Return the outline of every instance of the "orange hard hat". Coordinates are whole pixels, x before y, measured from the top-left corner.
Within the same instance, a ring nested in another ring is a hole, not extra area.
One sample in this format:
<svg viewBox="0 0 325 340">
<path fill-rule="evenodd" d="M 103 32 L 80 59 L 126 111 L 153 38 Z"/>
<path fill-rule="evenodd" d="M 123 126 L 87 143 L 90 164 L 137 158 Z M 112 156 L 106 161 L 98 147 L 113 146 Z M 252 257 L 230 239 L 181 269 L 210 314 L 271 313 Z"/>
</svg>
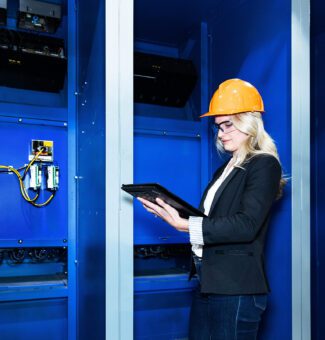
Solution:
<svg viewBox="0 0 325 340">
<path fill-rule="evenodd" d="M 211 99 L 209 108 L 209 112 L 206 113 L 200 116 L 201 118 L 207 116 L 230 115 L 246 112 L 264 112 L 264 106 L 262 98 L 257 89 L 252 85 L 248 82 L 244 81 L 240 79 L 229 79 L 220 84 L 218 88 L 213 95 Z"/>
</svg>

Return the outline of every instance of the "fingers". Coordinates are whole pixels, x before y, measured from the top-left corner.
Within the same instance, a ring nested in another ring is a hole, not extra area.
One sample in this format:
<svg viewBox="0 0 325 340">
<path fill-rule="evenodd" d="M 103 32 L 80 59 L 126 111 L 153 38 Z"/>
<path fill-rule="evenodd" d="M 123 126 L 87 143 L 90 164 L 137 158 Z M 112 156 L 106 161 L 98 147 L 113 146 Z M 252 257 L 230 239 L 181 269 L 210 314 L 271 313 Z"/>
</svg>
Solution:
<svg viewBox="0 0 325 340">
<path fill-rule="evenodd" d="M 151 209 L 158 210 L 162 208 L 160 206 L 149 201 L 145 199 L 138 197 L 137 199 L 142 203 L 148 207 L 150 207 Z"/>
<path fill-rule="evenodd" d="M 156 213 L 157 212 L 143 204 L 143 206 L 147 211 L 151 213 L 156 214 Z"/>
<path fill-rule="evenodd" d="M 157 205 L 147 200 L 141 198 L 137 198 L 143 205 L 144 208 L 149 212 L 155 215 L 156 218 L 158 216 L 161 217 L 160 212 L 161 208 Z"/>
<path fill-rule="evenodd" d="M 174 218 L 180 217 L 179 216 L 179 214 L 177 210 L 159 198 L 156 199 L 156 200 L 158 204 L 162 207 Z"/>
<path fill-rule="evenodd" d="M 176 210 L 162 200 L 158 198 L 156 200 L 159 205 L 158 205 L 147 200 L 139 197 L 137 199 L 143 204 L 146 210 L 157 215 L 168 223 L 174 226 L 175 218 L 179 217 L 177 210 Z"/>
</svg>

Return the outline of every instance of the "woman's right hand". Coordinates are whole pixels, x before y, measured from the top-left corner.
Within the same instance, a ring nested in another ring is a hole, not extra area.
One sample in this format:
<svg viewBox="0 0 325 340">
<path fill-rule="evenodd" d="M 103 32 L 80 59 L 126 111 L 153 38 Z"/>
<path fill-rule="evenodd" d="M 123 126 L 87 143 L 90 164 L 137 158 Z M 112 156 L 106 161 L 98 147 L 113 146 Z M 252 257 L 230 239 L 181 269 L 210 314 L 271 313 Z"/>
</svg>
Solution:
<svg viewBox="0 0 325 340">
<path fill-rule="evenodd" d="M 169 224 L 177 230 L 183 232 L 189 232 L 189 226 L 188 219 L 185 219 L 179 216 L 179 214 L 177 210 L 157 197 L 156 202 L 159 204 L 155 204 L 147 200 L 138 197 L 137 199 L 142 203 L 145 209 L 149 212 L 154 214 L 154 215 L 159 217 Z"/>
</svg>

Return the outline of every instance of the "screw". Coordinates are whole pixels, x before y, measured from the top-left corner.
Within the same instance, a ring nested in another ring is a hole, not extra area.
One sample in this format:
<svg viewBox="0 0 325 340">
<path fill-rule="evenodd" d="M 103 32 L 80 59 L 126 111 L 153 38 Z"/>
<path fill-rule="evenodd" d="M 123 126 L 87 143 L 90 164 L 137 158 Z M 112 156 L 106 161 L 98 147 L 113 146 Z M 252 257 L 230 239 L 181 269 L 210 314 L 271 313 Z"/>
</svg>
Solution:
<svg viewBox="0 0 325 340">
<path fill-rule="evenodd" d="M 23 243 L 23 240 L 19 239 L 21 240 L 18 240 L 18 243 L 21 244 Z"/>
<path fill-rule="evenodd" d="M 19 117 L 18 122 L 22 122 L 23 120 L 24 119 L 20 118 Z"/>
<path fill-rule="evenodd" d="M 63 239 L 63 243 L 67 243 L 67 240 L 65 239 Z"/>
</svg>

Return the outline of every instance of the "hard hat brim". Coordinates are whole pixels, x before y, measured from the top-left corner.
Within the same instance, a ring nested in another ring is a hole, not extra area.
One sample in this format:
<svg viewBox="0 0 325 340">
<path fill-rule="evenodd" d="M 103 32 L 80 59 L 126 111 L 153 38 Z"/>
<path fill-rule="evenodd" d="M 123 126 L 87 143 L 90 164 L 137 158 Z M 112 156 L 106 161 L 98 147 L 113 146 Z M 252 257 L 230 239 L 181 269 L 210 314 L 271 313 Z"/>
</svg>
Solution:
<svg viewBox="0 0 325 340">
<path fill-rule="evenodd" d="M 200 118 L 206 117 L 209 116 L 221 116 L 234 115 L 244 113 L 252 112 L 256 112 L 265 113 L 265 111 L 263 110 L 255 110 L 253 111 L 249 111 L 233 112 L 225 112 L 227 113 L 222 112 L 216 113 L 212 112 L 208 112 L 200 116 Z"/>
</svg>

